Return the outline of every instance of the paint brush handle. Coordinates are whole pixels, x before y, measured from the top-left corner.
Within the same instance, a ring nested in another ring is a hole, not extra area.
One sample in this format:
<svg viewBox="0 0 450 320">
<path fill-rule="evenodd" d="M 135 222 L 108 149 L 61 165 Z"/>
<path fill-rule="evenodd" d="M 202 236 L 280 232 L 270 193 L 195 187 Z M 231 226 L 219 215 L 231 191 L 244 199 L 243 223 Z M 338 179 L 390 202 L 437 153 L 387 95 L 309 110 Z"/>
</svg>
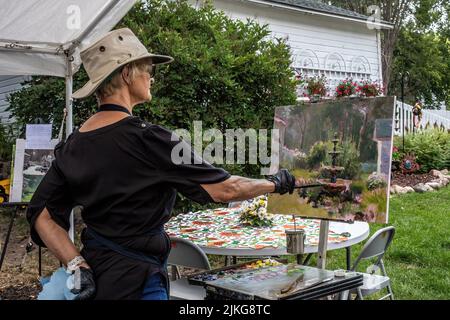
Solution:
<svg viewBox="0 0 450 320">
<path fill-rule="evenodd" d="M 318 187 L 322 187 L 325 185 L 321 183 L 315 183 L 317 184 L 313 184 L 299 185 L 297 187 L 297 185 L 293 188 L 297 189 L 307 188 Z"/>
</svg>

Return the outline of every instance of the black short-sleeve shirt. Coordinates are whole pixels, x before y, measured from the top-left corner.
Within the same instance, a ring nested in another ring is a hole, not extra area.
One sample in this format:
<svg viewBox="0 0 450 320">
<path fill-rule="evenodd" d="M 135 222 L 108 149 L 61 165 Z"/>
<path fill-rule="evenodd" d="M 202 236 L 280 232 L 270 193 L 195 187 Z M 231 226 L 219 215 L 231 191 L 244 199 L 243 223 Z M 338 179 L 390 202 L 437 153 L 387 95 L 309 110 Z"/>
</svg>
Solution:
<svg viewBox="0 0 450 320">
<path fill-rule="evenodd" d="M 53 220 L 68 231 L 70 211 L 73 207 L 79 205 L 83 207 L 82 216 L 85 224 L 101 235 L 119 243 L 152 254 L 163 256 L 169 249 L 164 241 L 151 241 L 145 236 L 151 231 L 160 227 L 169 220 L 174 204 L 177 191 L 197 202 L 203 204 L 214 201 L 200 184 L 219 183 L 231 177 L 225 170 L 213 166 L 204 161 L 200 164 L 195 164 L 194 159 L 197 155 L 186 145 L 184 149 L 189 150 L 191 163 L 174 164 L 171 158 L 173 147 L 179 143 L 186 143 L 163 127 L 145 122 L 136 117 L 130 116 L 110 125 L 88 132 L 75 131 L 66 141 L 55 148 L 55 160 L 36 191 L 30 203 L 27 214 L 31 227 L 31 236 L 37 244 L 44 245 L 33 227 L 36 219 L 43 209 L 47 208 Z M 97 273 L 107 273 L 111 267 L 105 268 L 98 267 Z M 109 297 L 109 292 L 104 292 L 104 297 Z M 134 289 L 134 294 L 133 299 L 138 297 Z M 90 261 L 94 266 L 97 261 Z M 139 281 L 146 281 L 144 276 Z M 128 261 L 132 266 L 136 264 Z"/>
</svg>

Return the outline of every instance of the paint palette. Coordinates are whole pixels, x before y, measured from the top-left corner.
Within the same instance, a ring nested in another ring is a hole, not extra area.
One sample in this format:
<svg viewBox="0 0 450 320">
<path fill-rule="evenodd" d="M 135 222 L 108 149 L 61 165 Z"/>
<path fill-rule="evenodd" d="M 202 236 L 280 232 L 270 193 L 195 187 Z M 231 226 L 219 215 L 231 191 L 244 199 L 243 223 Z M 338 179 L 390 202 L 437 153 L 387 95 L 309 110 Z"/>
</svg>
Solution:
<svg viewBox="0 0 450 320">
<path fill-rule="evenodd" d="M 247 272 L 254 272 L 261 269 L 267 269 L 275 267 L 282 265 L 282 263 L 277 260 L 273 259 L 265 259 L 261 260 L 253 260 L 243 263 L 212 270 L 205 272 L 198 273 L 193 275 L 188 279 L 191 284 L 203 285 L 207 281 L 213 281 L 221 279 L 230 277 L 234 279 L 239 279 L 243 277 Z"/>
<path fill-rule="evenodd" d="M 227 299 L 248 300 L 261 299 L 274 300 L 293 299 L 305 297 L 316 297 L 330 292 L 334 293 L 337 289 L 352 288 L 362 283 L 362 277 L 356 274 L 348 277 L 340 278 L 335 278 L 333 271 L 326 270 L 294 264 L 283 264 L 279 263 L 263 265 L 253 261 L 240 264 L 196 274 L 191 276 L 188 281 L 192 284 L 201 285 L 205 287 L 207 291 L 207 296 L 211 299 Z"/>
</svg>

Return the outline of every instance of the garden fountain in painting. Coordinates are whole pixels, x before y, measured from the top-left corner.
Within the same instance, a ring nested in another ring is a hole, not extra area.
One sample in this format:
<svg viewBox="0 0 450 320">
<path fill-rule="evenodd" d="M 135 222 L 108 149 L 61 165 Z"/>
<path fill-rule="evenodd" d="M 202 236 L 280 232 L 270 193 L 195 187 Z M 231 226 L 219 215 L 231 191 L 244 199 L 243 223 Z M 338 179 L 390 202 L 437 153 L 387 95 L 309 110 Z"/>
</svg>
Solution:
<svg viewBox="0 0 450 320">
<path fill-rule="evenodd" d="M 279 214 L 294 214 L 298 216 L 350 222 L 359 221 L 386 223 L 388 216 L 388 202 L 391 156 L 392 156 L 392 129 L 395 97 L 378 97 L 374 98 L 346 99 L 318 103 L 276 108 L 274 126 L 279 129 L 280 149 L 272 152 L 279 152 L 279 168 L 288 168 L 295 176 L 299 187 L 291 194 L 279 195 L 270 193 L 268 201 L 268 212 Z"/>
</svg>

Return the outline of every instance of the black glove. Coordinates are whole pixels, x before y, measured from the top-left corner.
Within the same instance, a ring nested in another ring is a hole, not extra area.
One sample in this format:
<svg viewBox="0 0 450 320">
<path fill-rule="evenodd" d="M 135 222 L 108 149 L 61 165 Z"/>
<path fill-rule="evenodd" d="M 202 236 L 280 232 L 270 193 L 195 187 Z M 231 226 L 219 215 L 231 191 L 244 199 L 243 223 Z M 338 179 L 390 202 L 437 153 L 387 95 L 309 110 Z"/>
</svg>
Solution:
<svg viewBox="0 0 450 320">
<path fill-rule="evenodd" d="M 275 185 L 275 193 L 284 194 L 288 192 L 291 194 L 293 193 L 295 185 L 295 177 L 289 173 L 290 172 L 286 169 L 281 169 L 277 174 L 270 176 L 269 175 L 266 179 L 274 183 Z"/>
<path fill-rule="evenodd" d="M 96 287 L 94 277 L 93 270 L 83 267 L 81 267 L 75 271 L 74 275 L 74 279 L 75 287 L 71 291 L 72 293 L 77 295 L 74 300 L 87 300 L 93 297 L 96 291 Z"/>
</svg>

